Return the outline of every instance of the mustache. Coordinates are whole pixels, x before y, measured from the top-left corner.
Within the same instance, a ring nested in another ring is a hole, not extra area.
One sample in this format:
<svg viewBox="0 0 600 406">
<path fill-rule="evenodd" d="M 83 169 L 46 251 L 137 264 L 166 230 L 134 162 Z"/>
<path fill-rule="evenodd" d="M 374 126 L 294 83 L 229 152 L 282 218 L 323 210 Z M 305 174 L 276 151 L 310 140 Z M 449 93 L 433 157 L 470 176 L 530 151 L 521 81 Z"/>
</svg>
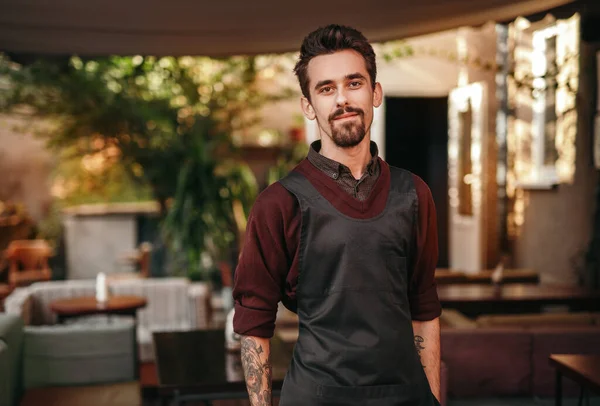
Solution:
<svg viewBox="0 0 600 406">
<path fill-rule="evenodd" d="M 364 111 L 358 107 L 356 108 L 349 106 L 344 107 L 346 108 L 340 108 L 338 109 L 329 116 L 329 121 L 333 121 L 334 120 L 338 117 L 344 114 L 349 113 L 355 113 L 361 115 L 359 116 L 364 116 Z"/>
</svg>

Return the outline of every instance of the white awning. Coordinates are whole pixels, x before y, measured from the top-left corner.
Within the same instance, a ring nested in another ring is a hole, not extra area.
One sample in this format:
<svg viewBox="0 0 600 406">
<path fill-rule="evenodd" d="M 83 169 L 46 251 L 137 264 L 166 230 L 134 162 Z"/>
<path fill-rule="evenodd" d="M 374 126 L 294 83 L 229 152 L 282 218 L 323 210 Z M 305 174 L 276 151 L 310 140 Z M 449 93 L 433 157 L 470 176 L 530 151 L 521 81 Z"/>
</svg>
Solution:
<svg viewBox="0 0 600 406">
<path fill-rule="evenodd" d="M 0 0 L 0 51 L 50 54 L 117 55 L 200 55 L 217 56 L 297 51 L 304 36 L 317 27 L 333 23 L 350 25 L 362 31 L 371 42 L 378 42 L 399 39 L 464 26 L 479 25 L 489 21 L 503 21 L 567 4 L 572 0 L 375 0 L 356 3 L 346 0 L 306 0 L 302 1 L 266 0 L 261 1 L 227 0 L 202 1 L 198 0 L 83 0 Z"/>
</svg>

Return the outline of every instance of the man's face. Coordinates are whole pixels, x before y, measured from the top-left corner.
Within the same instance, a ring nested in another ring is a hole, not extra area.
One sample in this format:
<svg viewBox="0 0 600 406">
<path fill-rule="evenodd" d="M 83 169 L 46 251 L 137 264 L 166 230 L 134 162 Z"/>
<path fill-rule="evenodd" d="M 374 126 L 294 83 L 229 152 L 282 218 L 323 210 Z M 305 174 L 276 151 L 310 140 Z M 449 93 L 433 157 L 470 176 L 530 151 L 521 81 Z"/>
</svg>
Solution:
<svg viewBox="0 0 600 406">
<path fill-rule="evenodd" d="M 338 147 L 347 148 L 358 145 L 370 130 L 373 118 L 373 107 L 377 107 L 381 104 L 382 94 L 380 86 L 378 82 L 374 90 L 371 85 L 371 80 L 366 68 L 365 60 L 358 52 L 351 50 L 345 50 L 331 54 L 318 56 L 309 61 L 307 72 L 309 80 L 310 100 L 302 97 L 302 106 L 306 117 L 312 120 L 316 119 L 320 128 Z"/>
</svg>

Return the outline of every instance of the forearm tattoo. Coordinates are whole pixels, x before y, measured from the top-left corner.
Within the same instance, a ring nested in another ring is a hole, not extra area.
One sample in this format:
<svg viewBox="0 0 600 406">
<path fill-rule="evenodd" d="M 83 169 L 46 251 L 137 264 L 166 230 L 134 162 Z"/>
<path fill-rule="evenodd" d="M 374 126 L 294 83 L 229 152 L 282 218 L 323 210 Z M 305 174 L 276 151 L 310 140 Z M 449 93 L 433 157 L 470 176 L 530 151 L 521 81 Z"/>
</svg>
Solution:
<svg viewBox="0 0 600 406">
<path fill-rule="evenodd" d="M 250 400 L 252 406 L 271 406 L 272 384 L 272 371 L 270 359 L 261 360 L 261 355 L 264 359 L 264 352 L 262 347 L 257 341 L 250 337 L 242 337 L 241 342 L 241 358 L 248 392 Z"/>
<path fill-rule="evenodd" d="M 418 335 L 415 335 L 414 337 L 415 347 L 417 351 L 417 353 L 422 364 L 423 368 L 425 368 L 425 365 L 423 365 L 421 355 L 421 351 L 426 348 L 423 345 L 424 341 L 425 341 L 423 337 Z"/>
</svg>

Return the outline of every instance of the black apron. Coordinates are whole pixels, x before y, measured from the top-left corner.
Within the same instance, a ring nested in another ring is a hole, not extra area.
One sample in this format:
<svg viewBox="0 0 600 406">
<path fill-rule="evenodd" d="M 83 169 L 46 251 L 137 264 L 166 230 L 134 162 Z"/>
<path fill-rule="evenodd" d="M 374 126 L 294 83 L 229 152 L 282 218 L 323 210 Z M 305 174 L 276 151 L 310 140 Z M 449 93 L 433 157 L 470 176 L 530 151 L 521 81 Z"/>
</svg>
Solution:
<svg viewBox="0 0 600 406">
<path fill-rule="evenodd" d="M 304 176 L 294 171 L 279 182 L 298 199 L 302 215 L 299 260 L 299 278 L 296 292 L 299 321 L 299 335 L 291 363 L 282 388 L 279 406 L 433 406 L 439 404 L 433 395 L 415 348 L 407 291 L 408 282 L 407 257 L 413 246 L 413 227 L 417 217 L 418 203 L 412 175 L 406 171 L 391 167 L 391 182 L 388 200 L 382 213 L 371 219 L 355 219 L 342 214 L 321 195 Z"/>
</svg>

